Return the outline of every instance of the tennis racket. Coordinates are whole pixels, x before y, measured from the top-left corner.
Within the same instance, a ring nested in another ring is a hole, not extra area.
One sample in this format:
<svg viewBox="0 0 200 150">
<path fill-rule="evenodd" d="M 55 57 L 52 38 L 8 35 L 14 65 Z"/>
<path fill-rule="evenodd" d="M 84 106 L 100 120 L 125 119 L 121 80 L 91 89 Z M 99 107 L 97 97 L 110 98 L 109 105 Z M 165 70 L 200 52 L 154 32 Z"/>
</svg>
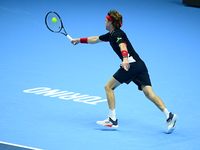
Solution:
<svg viewBox="0 0 200 150">
<path fill-rule="evenodd" d="M 64 28 L 61 18 L 56 12 L 52 11 L 51 11 L 49 12 L 48 12 L 45 18 L 45 23 L 48 29 L 53 32 L 56 33 L 60 33 L 66 36 L 67 36 L 70 41 L 73 39 L 69 36 Z M 77 43 L 74 43 L 75 46 Z"/>
</svg>

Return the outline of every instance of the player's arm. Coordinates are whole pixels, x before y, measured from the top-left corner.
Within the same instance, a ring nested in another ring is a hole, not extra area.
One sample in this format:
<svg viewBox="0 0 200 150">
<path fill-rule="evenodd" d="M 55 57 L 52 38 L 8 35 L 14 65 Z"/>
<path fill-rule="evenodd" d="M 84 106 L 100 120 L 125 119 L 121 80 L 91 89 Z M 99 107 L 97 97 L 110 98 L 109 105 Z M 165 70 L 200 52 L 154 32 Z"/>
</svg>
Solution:
<svg viewBox="0 0 200 150">
<path fill-rule="evenodd" d="M 93 37 L 83 38 L 74 39 L 70 42 L 73 44 L 74 43 L 78 43 L 76 44 L 80 43 L 84 43 L 93 44 L 97 43 L 101 41 L 99 38 L 99 36 L 91 36 Z"/>
<path fill-rule="evenodd" d="M 123 61 L 121 66 L 127 71 L 129 70 L 130 66 L 128 59 L 128 51 L 126 46 L 125 43 L 120 43 L 119 46 L 123 57 Z"/>
<path fill-rule="evenodd" d="M 100 42 L 102 40 L 99 40 L 99 36 L 91 36 L 93 37 L 88 37 L 87 39 L 88 43 L 93 44 Z"/>
</svg>

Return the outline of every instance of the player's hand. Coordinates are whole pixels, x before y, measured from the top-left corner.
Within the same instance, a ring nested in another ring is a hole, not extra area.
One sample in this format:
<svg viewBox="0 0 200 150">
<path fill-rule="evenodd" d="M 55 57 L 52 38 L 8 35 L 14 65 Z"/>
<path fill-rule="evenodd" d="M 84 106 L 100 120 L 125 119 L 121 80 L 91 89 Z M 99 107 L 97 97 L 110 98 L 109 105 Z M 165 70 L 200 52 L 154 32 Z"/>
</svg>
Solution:
<svg viewBox="0 0 200 150">
<path fill-rule="evenodd" d="M 74 46 L 75 45 L 79 43 L 80 43 L 80 39 L 72 39 L 71 42 Z"/>
<path fill-rule="evenodd" d="M 129 70 L 130 66 L 128 59 L 129 58 L 123 58 L 123 61 L 121 65 L 127 72 Z"/>
</svg>

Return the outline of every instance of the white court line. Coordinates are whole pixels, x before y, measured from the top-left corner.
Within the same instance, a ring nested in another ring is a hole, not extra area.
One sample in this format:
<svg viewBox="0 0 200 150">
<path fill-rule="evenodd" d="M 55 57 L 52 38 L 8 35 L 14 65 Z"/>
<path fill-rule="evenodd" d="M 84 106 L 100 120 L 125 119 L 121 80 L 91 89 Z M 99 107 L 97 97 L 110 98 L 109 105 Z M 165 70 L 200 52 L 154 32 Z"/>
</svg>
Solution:
<svg viewBox="0 0 200 150">
<path fill-rule="evenodd" d="M 25 148 L 32 150 L 43 150 L 41 149 L 30 147 L 24 146 L 16 144 L 9 143 L 0 141 L 0 144 L 6 144 L 4 145 L 14 146 L 18 147 Z"/>
</svg>

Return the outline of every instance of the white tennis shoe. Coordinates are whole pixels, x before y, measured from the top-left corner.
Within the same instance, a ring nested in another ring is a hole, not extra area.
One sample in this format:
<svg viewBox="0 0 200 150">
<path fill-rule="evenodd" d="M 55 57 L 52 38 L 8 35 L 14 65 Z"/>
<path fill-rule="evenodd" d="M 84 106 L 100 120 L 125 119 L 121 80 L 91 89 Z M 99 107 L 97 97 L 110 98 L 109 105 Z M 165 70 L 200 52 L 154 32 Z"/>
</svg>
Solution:
<svg viewBox="0 0 200 150">
<path fill-rule="evenodd" d="M 113 121 L 110 117 L 105 120 L 103 121 L 97 121 L 96 123 L 102 126 L 114 128 L 117 128 L 118 126 L 118 119 L 115 120 L 117 121 Z"/>
<path fill-rule="evenodd" d="M 170 111 L 169 118 L 166 120 L 167 124 L 167 128 L 166 133 L 168 134 L 172 133 L 176 126 L 177 118 L 178 120 L 178 115 L 176 114 L 172 114 Z"/>
</svg>

